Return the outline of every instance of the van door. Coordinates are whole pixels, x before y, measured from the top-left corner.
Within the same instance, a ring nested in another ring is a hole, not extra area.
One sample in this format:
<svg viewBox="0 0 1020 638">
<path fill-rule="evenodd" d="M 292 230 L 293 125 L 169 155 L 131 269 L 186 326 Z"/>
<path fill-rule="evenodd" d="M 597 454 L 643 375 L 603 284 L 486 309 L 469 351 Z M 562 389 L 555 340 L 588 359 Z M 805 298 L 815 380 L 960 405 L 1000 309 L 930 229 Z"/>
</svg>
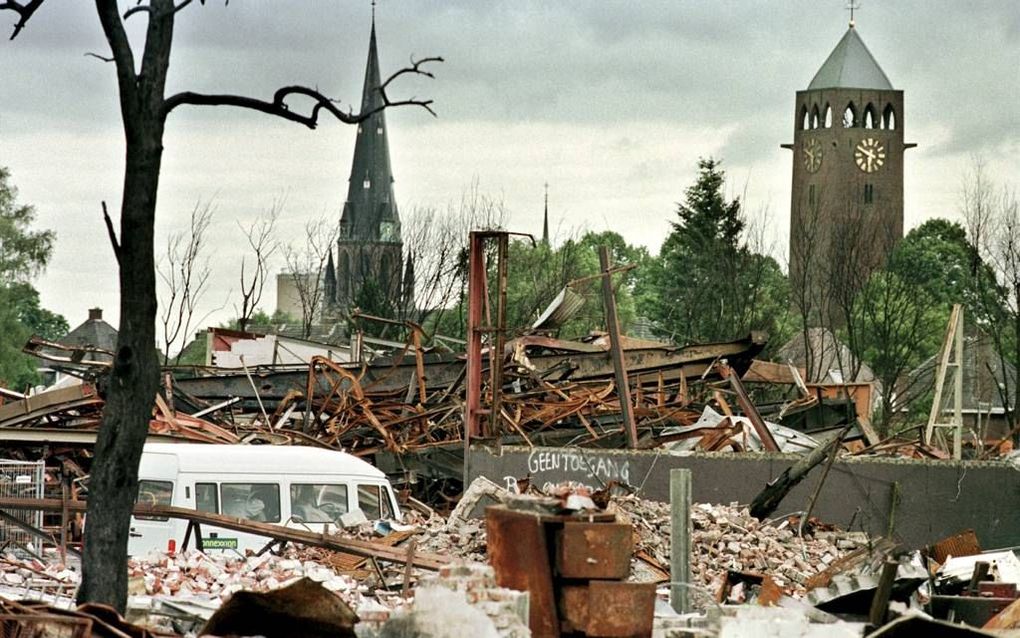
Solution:
<svg viewBox="0 0 1020 638">
<path fill-rule="evenodd" d="M 143 453 L 139 469 L 139 488 L 136 502 L 140 504 L 159 505 L 172 505 L 174 501 L 178 466 L 176 456 L 167 454 Z M 170 519 L 161 517 L 147 517 L 132 516 L 129 533 L 128 554 L 134 556 L 143 555 L 152 551 L 168 551 L 168 541 L 173 537 L 173 523 Z"/>
<path fill-rule="evenodd" d="M 381 484 L 357 484 L 357 506 L 369 520 L 396 519 L 397 517 L 389 487 Z"/>
</svg>

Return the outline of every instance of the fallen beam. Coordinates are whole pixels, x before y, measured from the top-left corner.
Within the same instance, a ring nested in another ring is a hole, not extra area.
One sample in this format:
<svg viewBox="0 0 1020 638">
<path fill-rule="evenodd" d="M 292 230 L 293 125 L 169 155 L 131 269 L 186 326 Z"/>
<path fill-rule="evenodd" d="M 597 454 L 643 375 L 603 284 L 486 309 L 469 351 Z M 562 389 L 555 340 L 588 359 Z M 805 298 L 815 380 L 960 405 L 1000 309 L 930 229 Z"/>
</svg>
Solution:
<svg viewBox="0 0 1020 638">
<path fill-rule="evenodd" d="M 297 543 L 379 560 L 402 564 L 408 563 L 408 553 L 403 548 L 384 546 L 373 542 L 335 537 L 324 533 L 319 533 L 272 524 L 177 507 L 164 506 L 136 505 L 133 511 L 134 515 L 176 518 L 186 520 L 203 525 L 209 525 L 241 532 L 252 533 L 273 538 L 277 540 Z M 69 501 L 63 502 L 59 499 L 23 499 L 4 497 L 0 499 L 0 510 L 16 509 L 23 510 L 61 511 L 62 507 L 74 512 L 85 512 L 88 504 L 84 501 Z M 410 562 L 417 567 L 436 570 L 450 562 L 450 557 L 416 552 L 410 558 Z"/>
<path fill-rule="evenodd" d="M 750 506 L 750 514 L 762 521 L 772 514 L 790 491 L 805 478 L 812 469 L 824 461 L 834 446 L 840 445 L 845 434 L 849 430 L 850 425 L 825 443 L 820 445 L 797 461 L 771 482 L 755 497 Z"/>
</svg>

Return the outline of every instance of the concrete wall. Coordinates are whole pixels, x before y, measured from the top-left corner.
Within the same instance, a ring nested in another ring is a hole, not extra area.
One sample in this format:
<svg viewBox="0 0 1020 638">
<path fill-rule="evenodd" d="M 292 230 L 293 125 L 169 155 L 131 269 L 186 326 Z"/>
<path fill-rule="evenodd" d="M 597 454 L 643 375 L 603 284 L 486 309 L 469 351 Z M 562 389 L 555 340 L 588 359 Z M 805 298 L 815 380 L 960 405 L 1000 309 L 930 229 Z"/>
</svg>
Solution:
<svg viewBox="0 0 1020 638">
<path fill-rule="evenodd" d="M 847 529 L 862 530 L 878 536 L 889 535 L 908 548 L 920 547 L 968 528 L 974 528 L 984 549 L 1020 545 L 1020 470 L 1010 463 L 995 461 L 928 462 L 903 459 L 853 459 L 838 460 L 832 467 L 812 515 Z M 503 447 L 500 454 L 482 447 L 473 447 L 469 454 L 467 472 L 469 480 L 481 474 L 502 485 L 511 477 L 520 478 L 530 474 L 534 485 L 572 480 L 596 487 L 612 479 L 638 487 L 643 498 L 667 501 L 669 469 L 686 468 L 693 470 L 693 498 L 698 502 L 748 504 L 765 484 L 777 476 L 793 462 L 793 455 L 697 453 L 686 456 L 674 456 L 655 451 L 584 450 L 573 448 L 543 448 Z M 776 514 L 781 515 L 805 509 L 822 473 L 818 467 L 788 495 Z"/>
</svg>

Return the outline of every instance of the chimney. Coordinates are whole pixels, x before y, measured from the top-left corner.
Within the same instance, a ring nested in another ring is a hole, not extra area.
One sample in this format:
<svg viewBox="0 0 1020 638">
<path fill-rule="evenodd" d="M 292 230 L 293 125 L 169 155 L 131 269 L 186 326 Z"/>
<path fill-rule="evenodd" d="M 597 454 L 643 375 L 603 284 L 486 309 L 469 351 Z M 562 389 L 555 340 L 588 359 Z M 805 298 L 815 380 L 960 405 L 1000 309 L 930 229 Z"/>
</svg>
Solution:
<svg viewBox="0 0 1020 638">
<path fill-rule="evenodd" d="M 89 315 L 88 319 L 91 321 L 102 321 L 102 308 L 95 308 L 89 309 Z"/>
</svg>

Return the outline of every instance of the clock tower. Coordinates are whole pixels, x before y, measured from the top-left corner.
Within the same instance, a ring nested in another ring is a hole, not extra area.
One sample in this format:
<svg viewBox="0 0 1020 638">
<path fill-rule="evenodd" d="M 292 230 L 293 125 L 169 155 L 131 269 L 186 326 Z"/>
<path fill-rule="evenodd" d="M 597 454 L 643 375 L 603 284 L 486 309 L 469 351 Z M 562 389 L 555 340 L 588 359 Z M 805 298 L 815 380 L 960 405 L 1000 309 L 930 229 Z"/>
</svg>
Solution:
<svg viewBox="0 0 1020 638">
<path fill-rule="evenodd" d="M 874 270 L 881 268 L 896 242 L 903 237 L 904 150 L 915 145 L 904 143 L 904 115 L 903 92 L 894 88 L 860 37 L 853 22 L 806 88 L 796 93 L 793 143 L 782 145 L 794 152 L 790 225 L 790 277 L 797 307 L 815 323 L 839 296 L 855 294 Z"/>
</svg>

